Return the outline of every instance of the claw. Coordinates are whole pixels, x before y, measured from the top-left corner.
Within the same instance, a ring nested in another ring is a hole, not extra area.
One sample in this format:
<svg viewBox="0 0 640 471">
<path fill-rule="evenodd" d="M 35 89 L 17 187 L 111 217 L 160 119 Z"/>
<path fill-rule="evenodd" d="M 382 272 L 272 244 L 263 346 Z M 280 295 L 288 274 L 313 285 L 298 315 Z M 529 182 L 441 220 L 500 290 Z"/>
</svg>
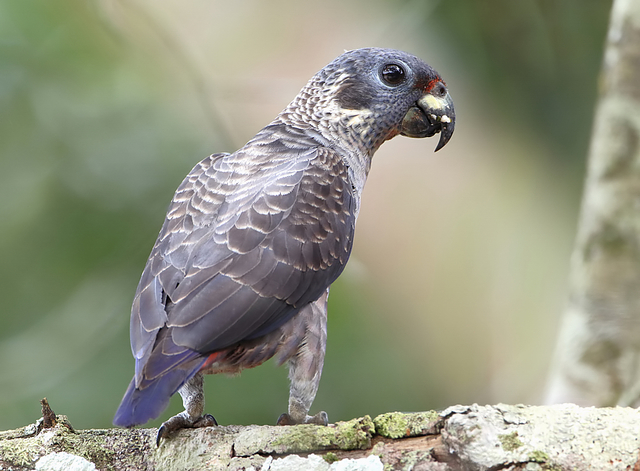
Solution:
<svg viewBox="0 0 640 471">
<path fill-rule="evenodd" d="M 198 418 L 194 421 L 185 413 L 183 412 L 172 417 L 163 423 L 158 430 L 156 441 L 156 445 L 159 446 L 162 438 L 167 438 L 172 433 L 183 428 L 199 428 L 204 427 L 217 426 L 218 424 L 215 418 L 210 414 L 206 414 Z"/>
<path fill-rule="evenodd" d="M 276 425 L 287 425 L 308 424 L 312 424 L 326 426 L 328 425 L 328 416 L 326 412 L 320 410 L 316 415 L 312 416 L 308 416 L 302 421 L 296 421 L 290 414 L 286 413 L 281 414 L 276 423 Z"/>
<path fill-rule="evenodd" d="M 281 426 L 292 425 L 296 425 L 296 423 L 288 413 L 284 413 L 279 416 L 279 417 L 276 423 L 276 425 Z"/>
</svg>

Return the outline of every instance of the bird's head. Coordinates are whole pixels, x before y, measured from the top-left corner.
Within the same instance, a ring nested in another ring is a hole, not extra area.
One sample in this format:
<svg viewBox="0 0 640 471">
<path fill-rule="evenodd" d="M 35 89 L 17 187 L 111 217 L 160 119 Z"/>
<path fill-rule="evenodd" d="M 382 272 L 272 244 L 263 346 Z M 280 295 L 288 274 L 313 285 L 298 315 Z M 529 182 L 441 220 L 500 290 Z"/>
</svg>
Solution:
<svg viewBox="0 0 640 471">
<path fill-rule="evenodd" d="M 417 57 L 401 51 L 377 48 L 365 48 L 346 52 L 325 67 L 313 77 L 294 102 L 298 111 L 302 108 L 307 116 L 314 116 L 313 124 L 319 128 L 325 136 L 334 136 L 342 142 L 348 141 L 360 147 L 370 156 L 385 141 L 399 134 L 410 137 L 430 137 L 440 132 L 440 137 L 436 151 L 446 145 L 454 132 L 455 114 L 452 100 L 445 83 L 436 71 Z"/>
</svg>

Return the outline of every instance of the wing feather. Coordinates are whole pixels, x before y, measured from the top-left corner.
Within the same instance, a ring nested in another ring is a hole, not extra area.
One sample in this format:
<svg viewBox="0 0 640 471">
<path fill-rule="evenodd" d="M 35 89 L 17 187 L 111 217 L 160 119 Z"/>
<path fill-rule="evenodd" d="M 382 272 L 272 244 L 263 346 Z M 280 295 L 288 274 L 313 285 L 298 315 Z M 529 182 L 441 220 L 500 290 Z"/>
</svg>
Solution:
<svg viewBox="0 0 640 471">
<path fill-rule="evenodd" d="M 167 213 L 167 217 L 139 284 L 132 313 L 132 348 L 143 367 L 146 361 L 154 372 L 164 371 L 160 357 L 167 356 L 168 365 L 180 360 L 184 348 L 206 354 L 270 332 L 282 325 L 304 306 L 320 297 L 343 269 L 351 249 L 355 223 L 355 198 L 350 190 L 347 167 L 338 153 L 283 127 L 273 126 L 265 129 L 244 148 L 234 154 L 215 154 L 198 164 L 179 187 Z M 162 349 L 160 344 L 167 344 L 169 336 L 173 350 Z"/>
</svg>

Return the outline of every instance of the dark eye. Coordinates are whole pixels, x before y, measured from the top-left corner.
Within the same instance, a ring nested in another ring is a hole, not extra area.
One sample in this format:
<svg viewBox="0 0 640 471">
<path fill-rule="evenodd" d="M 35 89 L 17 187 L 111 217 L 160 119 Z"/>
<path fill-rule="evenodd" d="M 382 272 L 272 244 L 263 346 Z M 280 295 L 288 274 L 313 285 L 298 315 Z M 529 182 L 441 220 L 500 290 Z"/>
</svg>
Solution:
<svg viewBox="0 0 640 471">
<path fill-rule="evenodd" d="M 384 83 L 391 86 L 397 86 L 404 82 L 405 78 L 405 72 L 403 68 L 399 65 L 395 64 L 386 64 L 381 70 L 381 77 Z"/>
</svg>

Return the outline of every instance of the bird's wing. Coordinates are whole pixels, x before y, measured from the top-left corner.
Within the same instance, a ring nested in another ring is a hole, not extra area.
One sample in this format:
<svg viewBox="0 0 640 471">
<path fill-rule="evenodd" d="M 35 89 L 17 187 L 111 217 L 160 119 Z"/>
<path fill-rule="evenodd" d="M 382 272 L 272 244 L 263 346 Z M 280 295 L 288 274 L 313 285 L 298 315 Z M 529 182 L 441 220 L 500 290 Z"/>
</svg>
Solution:
<svg viewBox="0 0 640 471">
<path fill-rule="evenodd" d="M 171 331 L 173 342 L 177 345 L 204 353 L 224 348 L 245 339 L 257 338 L 279 327 L 302 307 L 318 298 L 342 271 L 350 253 L 355 225 L 355 202 L 345 163 L 336 152 L 284 129 L 268 127 L 244 148 L 233 155 L 214 155 L 198 164 L 179 187 L 168 211 L 167 218 L 143 273 L 134 302 L 131 321 L 132 347 L 136 359 L 143 365 L 155 343 L 158 330 L 166 325 Z"/>
</svg>

